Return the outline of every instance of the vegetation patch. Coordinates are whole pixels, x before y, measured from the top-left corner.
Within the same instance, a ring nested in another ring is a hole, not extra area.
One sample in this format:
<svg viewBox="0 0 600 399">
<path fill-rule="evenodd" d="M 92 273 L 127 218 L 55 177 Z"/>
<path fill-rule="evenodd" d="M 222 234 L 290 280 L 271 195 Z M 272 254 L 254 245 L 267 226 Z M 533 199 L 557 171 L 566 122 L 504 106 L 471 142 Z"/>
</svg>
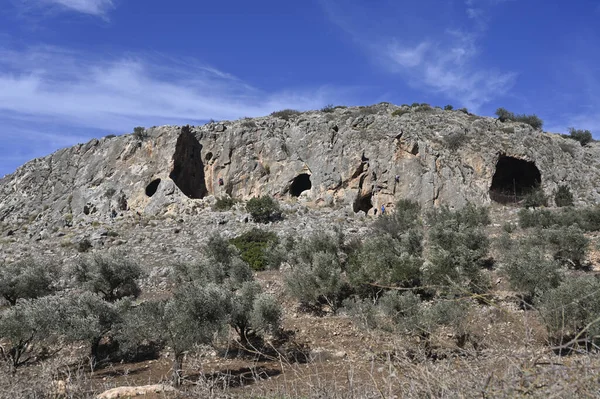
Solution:
<svg viewBox="0 0 600 399">
<path fill-rule="evenodd" d="M 267 267 L 266 252 L 269 245 L 278 244 L 278 238 L 275 233 L 255 228 L 229 241 L 240 251 L 241 258 L 254 270 L 263 270 Z"/>
</svg>

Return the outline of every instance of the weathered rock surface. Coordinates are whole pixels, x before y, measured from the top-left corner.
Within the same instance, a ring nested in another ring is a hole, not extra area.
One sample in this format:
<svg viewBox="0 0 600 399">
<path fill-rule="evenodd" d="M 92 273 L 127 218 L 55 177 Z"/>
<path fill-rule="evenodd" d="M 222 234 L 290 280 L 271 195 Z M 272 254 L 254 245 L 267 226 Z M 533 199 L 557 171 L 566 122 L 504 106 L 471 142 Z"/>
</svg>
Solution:
<svg viewBox="0 0 600 399">
<path fill-rule="evenodd" d="M 154 384 L 156 385 L 151 385 L 132 387 L 120 387 L 108 390 L 97 396 L 97 399 L 105 399 L 128 398 L 139 396 L 142 396 L 150 394 L 158 394 L 168 392 L 177 392 L 177 390 L 173 387 L 161 384 Z"/>
<path fill-rule="evenodd" d="M 287 120 L 271 117 L 214 123 L 198 127 L 169 126 L 150 128 L 143 139 L 131 135 L 93 140 L 29 162 L 0 181 L 0 220 L 6 232 L 26 223 L 39 225 L 40 240 L 52 229 L 92 220 L 107 220 L 128 215 L 194 215 L 207 206 L 209 198 L 228 195 L 242 200 L 266 193 L 280 199 L 297 199 L 318 206 L 335 206 L 358 212 L 375 212 L 383 205 L 390 206 L 401 197 L 419 201 L 425 207 L 443 204 L 459 208 L 469 201 L 479 204 L 490 204 L 490 189 L 500 157 L 527 161 L 538 170 L 542 188 L 550 195 L 560 184 L 569 185 L 578 204 L 600 203 L 600 148 L 595 142 L 583 148 L 576 142 L 554 134 L 543 133 L 521 123 L 502 123 L 494 119 L 438 109 L 426 111 L 383 103 L 369 107 L 338 108 L 332 113 L 306 112 Z M 504 183 L 516 186 L 522 183 L 510 174 L 522 172 L 507 172 Z M 406 112 L 398 117 L 391 114 L 398 109 Z"/>
</svg>

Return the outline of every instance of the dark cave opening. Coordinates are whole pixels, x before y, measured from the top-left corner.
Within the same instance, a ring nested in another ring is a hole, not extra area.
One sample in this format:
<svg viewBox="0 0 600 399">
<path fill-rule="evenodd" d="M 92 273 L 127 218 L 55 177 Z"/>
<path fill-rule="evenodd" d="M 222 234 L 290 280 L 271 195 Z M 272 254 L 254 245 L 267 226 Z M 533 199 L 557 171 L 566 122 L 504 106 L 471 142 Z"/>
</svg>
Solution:
<svg viewBox="0 0 600 399">
<path fill-rule="evenodd" d="M 369 193 L 365 195 L 359 195 L 356 199 L 353 204 L 353 211 L 357 213 L 360 211 L 364 211 L 366 215 L 370 209 L 373 208 L 372 199 L 372 193 Z"/>
<path fill-rule="evenodd" d="M 148 184 L 145 190 L 145 192 L 148 197 L 152 197 L 156 192 L 161 182 L 161 179 L 159 178 L 152 181 L 152 182 Z"/>
<path fill-rule="evenodd" d="M 205 181 L 204 166 L 201 155 L 202 146 L 191 131 L 189 126 L 183 126 L 177 140 L 175 152 L 173 156 L 174 166 L 169 176 L 183 193 L 190 198 L 195 199 L 200 199 L 208 194 Z"/>
<path fill-rule="evenodd" d="M 490 197 L 493 201 L 505 204 L 519 202 L 529 193 L 541 185 L 541 174 L 535 163 L 512 157 L 502 155 L 498 160 L 490 189 Z"/>
<path fill-rule="evenodd" d="M 304 173 L 295 177 L 292 182 L 290 186 L 290 193 L 292 197 L 299 197 L 301 193 L 312 188 L 312 185 L 309 174 Z"/>
</svg>

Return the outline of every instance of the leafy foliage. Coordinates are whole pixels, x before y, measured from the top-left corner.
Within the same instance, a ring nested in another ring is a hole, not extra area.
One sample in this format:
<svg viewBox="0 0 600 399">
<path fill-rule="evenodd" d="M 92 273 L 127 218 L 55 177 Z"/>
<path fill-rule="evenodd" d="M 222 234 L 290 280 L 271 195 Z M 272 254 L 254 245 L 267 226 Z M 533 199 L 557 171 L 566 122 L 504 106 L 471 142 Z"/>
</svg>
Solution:
<svg viewBox="0 0 600 399">
<path fill-rule="evenodd" d="M 285 109 L 283 110 L 282 110 L 271 113 L 271 116 L 279 118 L 288 121 L 292 118 L 301 114 L 301 112 L 296 110 L 290 109 Z"/>
<path fill-rule="evenodd" d="M 554 259 L 560 261 L 563 265 L 577 269 L 581 269 L 586 256 L 589 243 L 589 239 L 586 238 L 582 230 L 575 225 L 567 227 L 560 227 L 556 229 L 546 231 L 544 235 L 553 249 L 554 255 Z"/>
<path fill-rule="evenodd" d="M 335 111 L 336 107 L 332 104 L 329 104 L 325 106 L 319 110 L 324 113 L 331 113 Z"/>
<path fill-rule="evenodd" d="M 147 137 L 146 130 L 144 127 L 138 126 L 133 129 L 133 136 L 138 140 L 143 140 Z"/>
<path fill-rule="evenodd" d="M 269 196 L 265 195 L 266 196 L 257 197 L 250 199 L 246 204 L 246 209 L 251 215 L 254 220 L 259 223 L 267 223 L 273 221 L 281 220 L 282 214 L 278 202 Z"/>
<path fill-rule="evenodd" d="M 466 139 L 466 134 L 462 132 L 457 132 L 448 135 L 444 137 L 444 141 L 449 149 L 453 151 L 454 151 L 461 147 L 464 143 Z"/>
<path fill-rule="evenodd" d="M 521 115 L 515 114 L 503 108 L 499 108 L 496 110 L 496 114 L 501 122 L 512 121 L 516 122 L 520 122 L 528 124 L 535 129 L 541 129 L 543 125 L 543 121 L 539 117 L 534 114 L 530 115 L 522 114 Z"/>
<path fill-rule="evenodd" d="M 217 198 L 217 199 L 213 207 L 214 211 L 226 211 L 231 209 L 237 202 L 236 200 L 230 197 L 228 197 L 224 196 L 224 197 Z"/>
<path fill-rule="evenodd" d="M 226 324 L 231 310 L 230 294 L 227 290 L 214 284 L 205 284 L 189 283 L 180 287 L 170 299 L 159 301 L 147 301 L 132 309 L 121 326 L 119 339 L 131 345 L 137 345 L 145 340 L 157 342 L 165 342 L 174 351 L 173 382 L 178 386 L 180 382 L 183 358 L 185 352 L 198 344 L 211 344 L 215 334 L 222 331 Z"/>
<path fill-rule="evenodd" d="M 544 192 L 542 188 L 538 186 L 532 189 L 525 197 L 524 204 L 525 208 L 535 208 L 548 205 L 548 199 Z"/>
<path fill-rule="evenodd" d="M 407 113 L 411 113 L 410 112 L 409 110 L 400 108 L 400 109 L 393 111 L 391 115 L 399 117 Z"/>
<path fill-rule="evenodd" d="M 568 186 L 564 185 L 560 185 L 556 191 L 555 190 L 554 196 L 555 202 L 558 207 L 573 206 L 574 202 L 573 194 L 571 192 Z"/>
<path fill-rule="evenodd" d="M 593 137 L 591 131 L 587 130 L 576 129 L 572 127 L 570 128 L 569 129 L 569 136 L 566 136 L 577 141 L 583 146 L 584 146 L 593 141 Z"/>
<path fill-rule="evenodd" d="M 585 208 L 580 208 L 568 207 L 555 210 L 537 209 L 531 210 L 523 209 L 519 211 L 519 223 L 522 228 L 534 227 L 549 228 L 555 225 L 567 227 L 576 224 L 584 231 L 600 231 L 600 206 L 592 206 Z"/>
<path fill-rule="evenodd" d="M 56 288 L 56 281 L 58 277 L 58 268 L 52 263 L 35 260 L 31 258 L 29 258 L 12 263 L 0 265 L 0 295 L 11 305 L 15 305 L 19 299 L 33 299 L 51 294 Z"/>
<path fill-rule="evenodd" d="M 446 105 L 445 107 L 444 105 L 444 110 L 450 111 L 454 109 L 455 108 L 451 105 Z"/>
<path fill-rule="evenodd" d="M 140 290 L 137 280 L 142 277 L 142 269 L 138 263 L 128 258 L 126 254 L 117 252 L 105 254 L 98 254 L 81 259 L 73 269 L 72 274 L 77 284 L 94 293 L 98 293 L 107 301 L 112 302 L 122 298 L 130 296 L 136 297 L 140 294 Z"/>
<path fill-rule="evenodd" d="M 241 258 L 254 270 L 264 270 L 267 263 L 265 251 L 270 244 L 277 244 L 278 238 L 275 233 L 255 228 L 231 240 L 231 242 L 240 252 Z"/>
<path fill-rule="evenodd" d="M 539 308 L 542 318 L 548 330 L 551 342 L 555 344 L 563 344 L 580 334 L 580 338 L 586 339 L 591 342 L 597 341 L 600 333 L 600 322 L 598 318 L 600 314 L 600 280 L 595 276 L 581 276 L 567 279 L 557 287 L 546 292 L 540 299 Z"/>
<path fill-rule="evenodd" d="M 454 284 L 467 287 L 473 292 L 482 292 L 486 290 L 489 283 L 482 273 L 489 247 L 489 240 L 481 227 L 489 224 L 489 217 L 488 210 L 470 204 L 461 210 L 451 211 L 445 207 L 430 213 L 428 217 L 431 226 L 428 237 L 429 247 L 427 263 L 424 272 L 424 278 L 427 284 L 442 287 Z M 441 290 L 446 291 L 447 287 Z"/>
</svg>

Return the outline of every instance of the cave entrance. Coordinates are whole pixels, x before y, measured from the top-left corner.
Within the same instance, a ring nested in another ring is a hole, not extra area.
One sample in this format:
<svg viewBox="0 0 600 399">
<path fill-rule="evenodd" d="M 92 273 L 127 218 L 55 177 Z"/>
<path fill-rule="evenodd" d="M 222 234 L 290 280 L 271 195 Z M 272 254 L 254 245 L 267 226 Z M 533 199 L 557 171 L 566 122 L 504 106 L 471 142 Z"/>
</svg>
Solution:
<svg viewBox="0 0 600 399">
<path fill-rule="evenodd" d="M 176 149 L 173 156 L 174 166 L 169 176 L 183 193 L 190 198 L 195 199 L 200 199 L 207 195 L 208 191 L 206 187 L 204 171 L 204 167 L 201 155 L 202 146 L 191 131 L 189 126 L 183 126 L 176 143 Z"/>
<path fill-rule="evenodd" d="M 535 163 L 512 157 L 503 155 L 498 159 L 490 190 L 490 197 L 493 201 L 505 204 L 519 202 L 529 193 L 541 185 L 541 174 Z"/>
<path fill-rule="evenodd" d="M 353 211 L 357 213 L 360 211 L 364 211 L 366 215 L 370 209 L 373 208 L 372 199 L 372 193 L 369 193 L 365 195 L 359 195 L 356 199 L 353 204 Z"/>
<path fill-rule="evenodd" d="M 159 178 L 152 181 L 152 182 L 148 184 L 145 190 L 146 195 L 149 197 L 151 197 L 156 193 L 159 186 L 161 182 L 161 179 Z"/>
<path fill-rule="evenodd" d="M 290 186 L 290 193 L 292 197 L 299 197 L 301 193 L 307 190 L 311 190 L 312 185 L 309 174 L 304 173 L 295 177 L 292 182 Z"/>
</svg>

